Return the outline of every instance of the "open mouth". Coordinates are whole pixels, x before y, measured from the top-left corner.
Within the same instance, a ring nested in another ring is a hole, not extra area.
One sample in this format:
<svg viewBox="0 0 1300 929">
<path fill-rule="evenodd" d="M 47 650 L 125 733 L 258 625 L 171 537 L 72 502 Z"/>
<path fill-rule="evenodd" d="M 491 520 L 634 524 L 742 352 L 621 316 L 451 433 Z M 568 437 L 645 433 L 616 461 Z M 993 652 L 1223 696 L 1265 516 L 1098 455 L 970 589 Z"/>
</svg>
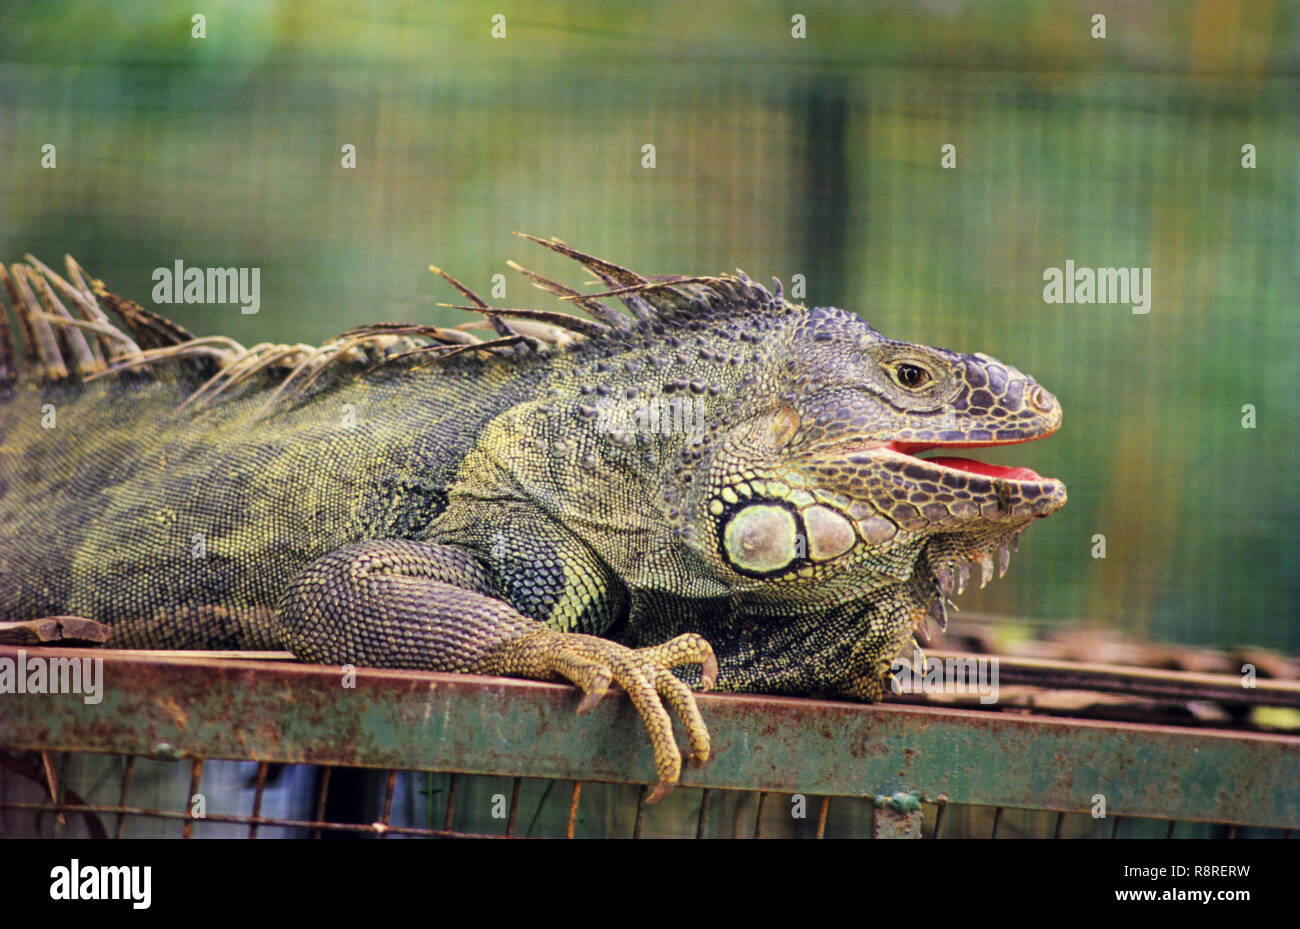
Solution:
<svg viewBox="0 0 1300 929">
<path fill-rule="evenodd" d="M 1019 444 L 1045 437 L 1037 436 L 1031 438 L 999 442 L 945 443 L 917 443 L 893 441 L 886 444 L 886 448 L 903 455 L 916 458 L 931 465 L 1002 480 L 1025 482 L 1041 482 L 1046 480 L 1032 469 L 1024 467 L 1007 467 L 961 457 L 935 457 L 921 458 L 920 454 L 936 448 L 959 448 L 986 447 Z"/>
</svg>

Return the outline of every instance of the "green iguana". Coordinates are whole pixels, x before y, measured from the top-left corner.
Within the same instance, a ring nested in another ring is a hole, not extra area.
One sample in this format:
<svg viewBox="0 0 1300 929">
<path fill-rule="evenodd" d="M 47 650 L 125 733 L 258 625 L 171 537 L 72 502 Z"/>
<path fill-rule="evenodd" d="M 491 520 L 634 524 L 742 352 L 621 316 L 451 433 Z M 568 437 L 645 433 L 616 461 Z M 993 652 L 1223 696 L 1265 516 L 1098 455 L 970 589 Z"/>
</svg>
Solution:
<svg viewBox="0 0 1300 929">
<path fill-rule="evenodd" d="M 891 663 L 929 617 L 945 625 L 945 604 L 978 563 L 984 581 L 1005 570 L 1020 530 L 1066 503 L 1066 487 L 1029 470 L 919 454 L 934 448 L 1006 445 L 1049 436 L 1062 421 L 1058 401 L 1032 379 L 998 360 L 887 339 L 849 311 L 793 304 L 740 274 L 708 277 L 644 277 L 555 241 L 534 240 L 585 265 L 606 287 L 585 295 L 512 263 L 532 283 L 589 315 L 494 307 L 434 267 L 495 330 L 483 341 L 464 328 L 388 323 L 357 328 L 320 347 L 259 344 L 248 350 L 228 338 L 199 337 L 90 281 L 69 257 L 67 280 L 33 258 L 0 273 L 25 337 L 25 363 L 17 362 L 7 320 L 0 333 L 0 619 L 14 621 L 68 613 L 107 623 L 114 647 L 287 649 L 306 661 L 570 680 L 586 693 L 578 711 L 590 710 L 613 682 L 625 689 L 649 730 L 661 797 L 678 781 L 681 759 L 668 709 L 682 719 L 696 763 L 708 760 L 709 737 L 688 683 L 727 690 L 880 699 Z M 99 301 L 126 323 L 115 327 Z"/>
</svg>

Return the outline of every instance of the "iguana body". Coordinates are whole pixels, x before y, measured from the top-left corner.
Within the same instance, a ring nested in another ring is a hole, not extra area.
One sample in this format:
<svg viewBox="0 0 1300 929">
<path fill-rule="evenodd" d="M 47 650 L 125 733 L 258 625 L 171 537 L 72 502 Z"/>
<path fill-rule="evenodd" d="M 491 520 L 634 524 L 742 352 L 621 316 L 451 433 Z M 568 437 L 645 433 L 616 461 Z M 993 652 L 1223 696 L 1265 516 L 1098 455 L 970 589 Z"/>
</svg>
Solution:
<svg viewBox="0 0 1300 929">
<path fill-rule="evenodd" d="M 670 668 L 700 666 L 692 680 L 721 689 L 880 698 L 888 666 L 928 616 L 943 622 L 945 601 L 977 561 L 987 579 L 1025 524 L 1064 505 L 1065 486 L 1025 470 L 914 456 L 927 447 L 1025 442 L 1056 431 L 1060 406 L 1028 377 L 994 359 L 890 341 L 844 310 L 796 306 L 741 277 L 649 279 L 551 242 L 603 278 L 631 316 L 525 270 L 536 285 L 584 308 L 595 321 L 537 311 L 493 310 L 458 283 L 499 336 L 481 344 L 464 331 L 414 326 L 367 326 L 319 349 L 204 341 L 86 281 L 70 260 L 71 285 L 36 261 L 3 276 L 28 344 L 24 366 L 0 343 L 0 620 L 72 613 L 108 623 L 116 647 L 287 648 L 309 661 L 570 679 L 585 690 L 589 709 L 613 680 L 628 691 L 650 730 L 662 794 L 677 780 L 680 760 L 665 704 L 683 718 L 696 760 L 708 758 L 708 736 L 688 688 Z M 124 317 L 126 331 L 112 327 L 94 295 Z"/>
</svg>

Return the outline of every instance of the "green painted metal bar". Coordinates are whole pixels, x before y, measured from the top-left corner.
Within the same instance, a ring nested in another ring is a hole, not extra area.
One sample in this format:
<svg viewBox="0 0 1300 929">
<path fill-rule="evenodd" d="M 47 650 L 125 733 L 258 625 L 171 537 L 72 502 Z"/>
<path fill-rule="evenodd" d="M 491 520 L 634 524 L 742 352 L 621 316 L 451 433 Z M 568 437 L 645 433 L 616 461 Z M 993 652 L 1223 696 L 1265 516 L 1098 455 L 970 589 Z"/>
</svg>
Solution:
<svg viewBox="0 0 1300 929">
<path fill-rule="evenodd" d="M 461 675 L 358 669 L 352 681 L 337 668 L 286 662 L 151 656 L 146 653 L 64 649 L 26 649 L 28 657 L 104 657 L 102 702 L 88 705 L 81 694 L 1 694 L 0 748 L 141 754 L 164 758 L 222 758 L 638 783 L 652 779 L 651 752 L 638 717 L 623 694 L 612 694 L 588 717 L 576 717 L 577 693 L 563 685 Z M 1289 828 L 1300 826 L 1300 737 L 1059 718 L 918 706 L 881 705 L 749 695 L 703 694 L 699 704 L 713 736 L 714 758 L 706 767 L 684 769 L 682 785 L 816 795 L 876 796 L 904 790 L 922 799 L 1071 812 L 1089 812 L 1102 794 L 1109 815 L 1223 822 Z M 17 660 L 20 649 L 0 646 L 0 660 Z"/>
</svg>

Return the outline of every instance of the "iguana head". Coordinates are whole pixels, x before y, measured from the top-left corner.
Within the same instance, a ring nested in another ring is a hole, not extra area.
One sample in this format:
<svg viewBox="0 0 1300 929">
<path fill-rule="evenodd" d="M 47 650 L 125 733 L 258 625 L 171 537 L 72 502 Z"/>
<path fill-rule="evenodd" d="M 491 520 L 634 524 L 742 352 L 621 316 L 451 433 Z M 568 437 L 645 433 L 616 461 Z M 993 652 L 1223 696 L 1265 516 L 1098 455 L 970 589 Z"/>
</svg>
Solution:
<svg viewBox="0 0 1300 929">
<path fill-rule="evenodd" d="M 1066 501 L 1065 485 L 1031 470 L 987 464 L 971 458 L 931 454 L 934 450 L 1017 444 L 1050 435 L 1061 425 L 1061 409 L 1054 397 L 1031 378 L 985 354 L 969 355 L 885 338 L 858 317 L 837 308 L 793 308 L 779 337 L 764 345 L 763 361 L 747 374 L 751 415 L 730 429 L 712 460 L 697 519 L 707 525 L 705 536 L 716 540 L 715 560 L 719 569 L 733 571 L 742 586 L 786 591 L 786 596 L 840 599 L 857 586 L 909 581 L 917 570 L 930 571 L 943 598 L 965 582 L 967 561 L 979 563 L 984 579 L 1006 570 L 1015 537 L 1030 521 L 1058 510 Z"/>
<path fill-rule="evenodd" d="M 793 664 L 766 642 L 736 644 L 743 657 L 732 676 L 799 691 L 812 688 L 875 700 L 882 694 L 885 670 L 928 615 L 945 625 L 947 597 L 963 590 L 975 562 L 983 584 L 1006 571 L 1019 534 L 1033 520 L 1053 513 L 1067 502 L 1064 484 L 1027 468 L 987 464 L 952 449 L 1018 444 L 1050 435 L 1061 426 L 1061 407 L 1051 393 L 1020 371 L 984 354 L 968 354 L 888 339 L 854 315 L 838 309 L 794 307 L 776 328 L 757 341 L 753 362 L 742 377 L 731 425 L 715 433 L 715 446 L 693 497 L 696 539 L 704 556 L 742 595 L 765 602 L 756 612 L 770 611 L 773 600 L 823 614 L 817 623 L 794 621 L 784 648 L 804 656 Z"/>
</svg>

